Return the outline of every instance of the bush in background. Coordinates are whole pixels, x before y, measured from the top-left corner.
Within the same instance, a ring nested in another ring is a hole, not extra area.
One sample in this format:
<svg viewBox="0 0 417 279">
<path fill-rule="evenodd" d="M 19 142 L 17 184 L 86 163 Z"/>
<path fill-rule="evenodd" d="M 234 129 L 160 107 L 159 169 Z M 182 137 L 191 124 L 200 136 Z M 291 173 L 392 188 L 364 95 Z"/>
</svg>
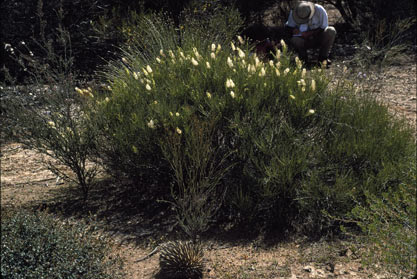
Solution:
<svg viewBox="0 0 417 279">
<path fill-rule="evenodd" d="M 410 50 L 415 42 L 414 43 L 410 37 L 416 27 L 416 22 L 415 18 L 411 17 L 410 18 L 400 19 L 394 22 L 383 20 L 378 22 L 373 30 L 366 30 L 358 34 L 358 39 L 356 40 L 359 46 L 350 64 L 363 69 L 376 66 L 378 68 L 390 65 L 398 65 L 405 61 L 410 60 L 409 55 L 411 54 Z"/>
<path fill-rule="evenodd" d="M 27 75 L 10 55 L 5 48 L 8 44 L 16 50 L 21 48 L 21 42 L 25 42 L 37 57 L 42 58 L 46 55 L 43 49 L 46 40 L 52 42 L 58 54 L 63 55 L 66 49 L 62 49 L 60 43 L 53 40 L 53 35 L 58 27 L 68 30 L 72 40 L 72 47 L 75 66 L 78 71 L 85 75 L 93 75 L 95 70 L 99 69 L 108 60 L 114 57 L 120 45 L 124 43 L 129 32 L 126 28 L 126 23 L 133 14 L 155 13 L 164 12 L 174 19 L 175 25 L 178 25 L 181 14 L 185 8 L 192 7 L 197 10 L 204 5 L 207 7 L 220 6 L 220 2 L 216 0 L 201 1 L 185 0 L 156 1 L 142 0 L 136 1 L 104 0 L 100 1 L 94 0 L 82 1 L 78 0 L 70 1 L 63 0 L 57 1 L 45 1 L 41 0 L 33 1 L 23 1 L 7 0 L 0 3 L 0 16 L 1 34 L 0 39 L 1 69 L 5 68 L 20 82 L 24 82 Z M 7 75 L 3 70 L 0 74 L 0 80 L 4 80 Z M 229 2 L 227 6 L 231 6 Z"/>
<path fill-rule="evenodd" d="M 352 29 L 358 29 L 362 31 L 369 31 L 378 29 L 374 28 L 381 22 L 384 21 L 388 24 L 396 23 L 397 21 L 414 17 L 415 11 L 415 5 L 412 1 L 402 0 L 392 2 L 388 2 L 381 0 L 370 1 L 362 0 L 323 0 L 322 2 L 333 5 L 335 7 L 339 10 L 345 22 L 351 25 Z"/>
<path fill-rule="evenodd" d="M 38 84 L 33 86 L 17 88 L 18 94 L 33 95 L 40 106 L 32 102 L 22 102 L 22 96 L 13 97 L 7 101 L 10 117 L 9 122 L 16 124 L 12 129 L 13 134 L 12 138 L 16 141 L 23 144 L 25 148 L 33 149 L 43 155 L 43 161 L 51 172 L 57 175 L 57 181 L 61 178 L 67 181 L 75 183 L 79 188 L 83 199 L 87 199 L 90 188 L 94 185 L 98 167 L 88 162 L 94 160 L 93 153 L 97 131 L 89 129 L 88 119 L 84 118 L 82 111 L 89 105 L 86 95 L 90 94 L 87 88 L 82 91 L 83 96 L 74 90 L 76 82 L 62 79 L 56 83 L 45 85 Z M 8 94 L 15 92 L 10 90 Z"/>
<path fill-rule="evenodd" d="M 416 35 L 415 2 L 406 0 L 392 1 L 387 2 L 382 0 L 371 1 L 361 0 L 322 0 L 326 4 L 330 4 L 338 9 L 348 27 L 344 32 L 355 34 L 354 36 L 349 36 L 349 43 L 353 42 L 359 45 L 358 51 L 353 61 L 352 65 L 357 65 L 360 67 L 367 67 L 375 65 L 380 66 L 395 64 L 398 59 L 414 45 Z"/>
<path fill-rule="evenodd" d="M 2 1 L 0 11 L 1 30 L 0 49 L 3 58 L 0 67 L 7 68 L 14 77 L 21 83 L 29 76 L 25 72 L 7 50 L 4 46 L 9 45 L 17 51 L 20 50 L 25 51 L 25 47 L 22 46 L 22 41 L 30 49 L 34 56 L 40 59 L 44 59 L 48 54 L 44 48 L 46 44 L 50 44 L 55 48 L 55 53 L 63 57 L 67 54 L 68 49 L 64 48 L 63 44 L 54 37 L 59 28 L 67 30 L 71 38 L 72 57 L 74 58 L 74 65 L 79 72 L 85 74 L 92 74 L 98 65 L 101 65 L 104 61 L 98 57 L 111 57 L 115 50 L 113 44 L 115 40 L 105 40 L 97 36 L 91 25 L 101 14 L 105 12 L 106 2 L 99 6 L 96 0 L 78 1 L 66 1 L 62 0 L 58 1 L 18 1 L 11 0 L 7 1 Z M 0 79 L 4 80 L 5 75 L 2 71 Z"/>
<path fill-rule="evenodd" d="M 101 236 L 93 236 L 87 227 L 83 224 L 71 225 L 67 222 L 58 221 L 46 213 L 32 213 L 23 211 L 14 213 L 2 213 L 1 226 L 1 277 L 13 279 L 22 278 L 79 278 L 87 279 L 124 278 L 121 270 L 122 266 L 117 257 L 109 257 L 109 246 Z"/>
</svg>

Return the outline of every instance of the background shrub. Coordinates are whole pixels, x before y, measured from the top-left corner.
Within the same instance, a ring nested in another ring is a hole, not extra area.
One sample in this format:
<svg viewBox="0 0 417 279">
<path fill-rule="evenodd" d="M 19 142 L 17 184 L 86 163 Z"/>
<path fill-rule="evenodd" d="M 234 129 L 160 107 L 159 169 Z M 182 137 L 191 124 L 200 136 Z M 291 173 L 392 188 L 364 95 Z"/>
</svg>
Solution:
<svg viewBox="0 0 417 279">
<path fill-rule="evenodd" d="M 379 66 L 396 63 L 402 54 L 410 50 L 415 43 L 416 32 L 415 5 L 412 1 L 403 0 L 386 2 L 381 0 L 372 1 L 360 0 L 322 0 L 323 3 L 333 5 L 341 14 L 345 23 L 341 28 L 345 34 L 338 32 L 341 36 L 346 36 L 347 43 L 351 44 L 353 42 L 359 46 L 352 64 L 360 67 Z"/>
<path fill-rule="evenodd" d="M 131 1 L 109 0 L 99 1 L 93 0 L 81 1 L 77 0 L 73 1 L 62 0 L 58 1 L 25 1 L 7 0 L 0 3 L 0 22 L 2 26 L 0 40 L 0 52 L 2 59 L 0 68 L 8 70 L 12 76 L 23 82 L 28 75 L 11 56 L 5 45 L 9 45 L 16 51 L 20 50 L 25 51 L 25 47 L 22 47 L 21 42 L 25 43 L 36 57 L 43 58 L 47 55 L 43 48 L 46 42 L 51 42 L 58 54 L 64 56 L 65 51 L 60 43 L 53 38 L 57 28 L 62 28 L 68 31 L 72 40 L 72 48 L 75 66 L 78 71 L 85 75 L 93 75 L 95 71 L 105 64 L 107 60 L 112 59 L 118 51 L 118 47 L 129 39 L 131 25 L 127 26 L 130 20 L 135 18 L 134 14 L 155 13 L 164 12 L 174 19 L 175 25 L 178 25 L 181 14 L 185 8 L 192 6 L 197 10 L 204 6 L 208 7 L 219 6 L 219 1 L 206 1 L 180 0 L 160 1 L 150 0 Z M 0 71 L 0 80 L 4 81 L 6 77 L 6 72 Z"/>
<path fill-rule="evenodd" d="M 13 134 L 12 138 L 17 142 L 22 143 L 24 147 L 36 150 L 42 155 L 42 162 L 58 177 L 73 183 L 79 187 L 80 193 L 84 200 L 88 197 L 89 190 L 95 182 L 95 178 L 98 170 L 97 166 L 88 163 L 94 160 L 93 153 L 95 142 L 96 130 L 89 129 L 88 120 L 82 114 L 88 103 L 89 93 L 88 89 L 84 89 L 82 96 L 74 90 L 76 82 L 63 79 L 54 84 L 23 87 L 18 88 L 20 96 L 14 96 L 7 101 L 10 119 L 8 119 L 10 123 L 16 123 L 12 130 Z M 22 96 L 27 94 L 35 97 L 35 102 L 24 102 Z M 10 90 L 8 94 L 14 92 Z"/>
<path fill-rule="evenodd" d="M 97 57 L 111 57 L 111 53 L 114 49 L 111 43 L 116 43 L 113 41 L 107 41 L 99 38 L 91 27 L 91 23 L 103 13 L 108 4 L 98 5 L 96 1 L 92 0 L 84 1 L 68 1 L 64 0 L 58 1 L 18 1 L 10 0 L 8 1 L 2 1 L 0 11 L 1 15 L 0 20 L 2 26 L 0 43 L 2 47 L 0 48 L 1 56 L 4 57 L 0 65 L 1 68 L 7 68 L 13 76 L 22 82 L 28 75 L 12 57 L 4 45 L 8 44 L 17 51 L 21 51 L 28 55 L 26 47 L 30 49 L 34 56 L 39 59 L 43 59 L 48 56 L 48 51 L 44 48 L 46 44 L 50 44 L 55 49 L 55 53 L 63 57 L 66 55 L 64 45 L 55 38 L 56 33 L 59 28 L 67 30 L 70 34 L 71 40 L 72 57 L 75 58 L 74 63 L 76 67 L 81 73 L 88 74 L 92 74 L 98 65 L 102 65 L 103 61 Z M 4 81 L 5 75 L 1 71 L 0 80 Z M 24 41 L 25 46 L 21 45 Z"/>
<path fill-rule="evenodd" d="M 92 236 L 85 224 L 71 225 L 67 222 L 58 221 L 46 213 L 32 213 L 23 211 L 14 213 L 2 213 L 1 232 L 1 274 L 2 278 L 27 278 L 100 278 L 123 278 L 121 271 L 121 265 L 118 259 L 109 257 L 109 246 L 100 236 Z"/>
<path fill-rule="evenodd" d="M 389 24 L 394 23 L 400 20 L 412 17 L 415 13 L 415 7 L 414 3 L 406 0 L 401 0 L 394 2 L 388 2 L 381 0 L 372 1 L 372 2 L 364 0 L 323 0 L 323 2 L 334 5 L 340 12 L 345 22 L 351 25 L 355 29 L 359 29 L 363 31 L 368 31 L 375 30 L 379 22 L 384 21 Z"/>
</svg>

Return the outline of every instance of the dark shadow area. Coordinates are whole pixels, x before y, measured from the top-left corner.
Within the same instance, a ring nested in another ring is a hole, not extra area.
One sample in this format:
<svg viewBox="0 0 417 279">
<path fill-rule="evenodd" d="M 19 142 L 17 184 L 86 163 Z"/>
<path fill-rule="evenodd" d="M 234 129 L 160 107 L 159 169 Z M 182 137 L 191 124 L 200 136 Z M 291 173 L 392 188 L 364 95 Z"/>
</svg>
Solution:
<svg viewBox="0 0 417 279">
<path fill-rule="evenodd" d="M 122 237 L 123 241 L 133 241 L 136 245 L 149 236 L 156 238 L 163 235 L 172 234 L 176 233 L 176 219 L 169 203 L 161 201 L 164 197 L 150 196 L 148 194 L 142 193 L 133 186 L 125 182 L 116 182 L 112 180 L 102 180 L 90 191 L 88 200 L 84 202 L 77 188 L 69 187 L 53 190 L 55 197 L 38 206 L 40 210 L 45 210 L 69 218 L 83 219 L 97 226 L 112 235 L 117 235 Z"/>
<path fill-rule="evenodd" d="M 117 181 L 106 179 L 101 181 L 90 191 L 88 200 L 84 201 L 78 188 L 72 187 L 67 187 L 52 189 L 50 199 L 31 203 L 32 210 L 46 211 L 70 219 L 80 219 L 113 236 L 120 238 L 122 243 L 128 243 L 138 245 L 144 244 L 149 238 L 156 239 L 189 239 L 178 224 L 172 205 L 168 202 L 163 201 L 164 197 L 153 196 L 148 193 L 138 191 L 136 187 L 128 182 Z M 267 247 L 291 240 L 295 232 L 288 229 L 288 224 L 260 224 L 253 222 L 249 224 L 238 220 L 227 218 L 222 211 L 223 217 L 219 217 L 205 233 L 200 236 L 200 240 L 219 243 L 223 245 L 235 245 L 255 242 L 260 246 Z"/>
</svg>

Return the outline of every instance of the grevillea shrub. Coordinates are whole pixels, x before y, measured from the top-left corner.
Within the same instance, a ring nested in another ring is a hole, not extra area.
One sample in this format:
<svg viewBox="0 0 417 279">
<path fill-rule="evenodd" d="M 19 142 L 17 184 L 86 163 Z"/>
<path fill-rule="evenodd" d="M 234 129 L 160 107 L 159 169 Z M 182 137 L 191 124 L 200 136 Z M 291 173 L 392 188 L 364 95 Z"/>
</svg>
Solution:
<svg viewBox="0 0 417 279">
<path fill-rule="evenodd" d="M 364 189 L 380 194 L 388 183 L 394 188 L 402 178 L 399 173 L 387 171 L 404 161 L 410 160 L 409 152 L 414 146 L 412 134 L 405 124 L 392 118 L 385 107 L 366 94 L 354 94 L 354 89 L 345 84 L 330 90 L 325 70 L 320 69 L 306 70 L 298 59 L 292 60 L 284 43 L 282 51 L 277 51 L 273 61 L 261 61 L 240 38 L 224 46 L 216 43 L 194 47 L 187 45 L 160 50 L 154 57 L 144 59 L 132 49 L 107 72 L 109 90 L 98 102 L 92 121 L 99 126 L 103 134 L 100 139 L 103 161 L 108 170 L 116 169 L 133 178 L 145 173 L 156 181 L 162 177 L 168 177 L 169 183 L 163 184 L 177 210 L 179 219 L 192 235 L 204 231 L 222 204 L 239 212 L 242 221 L 255 221 L 284 228 L 296 220 L 316 232 L 334 225 L 327 222 L 323 210 L 339 216 L 352 210 L 352 195 L 362 198 Z M 142 190 L 151 191 L 155 183 L 141 184 Z M 382 182 L 385 186 L 378 186 Z"/>
</svg>

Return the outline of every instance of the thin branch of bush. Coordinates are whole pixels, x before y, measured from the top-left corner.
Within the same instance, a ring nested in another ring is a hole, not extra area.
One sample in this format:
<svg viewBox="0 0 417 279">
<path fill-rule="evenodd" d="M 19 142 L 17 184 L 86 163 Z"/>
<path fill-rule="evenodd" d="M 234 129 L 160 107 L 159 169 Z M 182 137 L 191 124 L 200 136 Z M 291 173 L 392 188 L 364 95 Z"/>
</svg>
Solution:
<svg viewBox="0 0 417 279">
<path fill-rule="evenodd" d="M 71 38 L 69 33 L 60 25 L 54 35 L 57 43 L 64 53 L 56 53 L 52 44 L 52 40 L 48 40 L 41 34 L 42 42 L 35 41 L 45 53 L 42 60 L 31 53 L 27 47 L 21 52 L 16 54 L 15 58 L 20 64 L 31 76 L 27 81 L 28 85 L 13 88 L 9 87 L 8 105 L 6 118 L 14 124 L 13 131 L 16 141 L 22 143 L 26 147 L 35 150 L 53 159 L 45 161 L 50 170 L 62 178 L 74 182 L 80 186 L 84 200 L 88 198 L 88 194 L 98 170 L 96 166 L 88 164 L 95 139 L 95 131 L 88 126 L 88 121 L 84 116 L 83 110 L 90 106 L 92 89 L 75 90 L 77 83 L 76 79 L 77 75 L 73 67 L 73 58 L 71 54 Z M 55 160 L 57 160 L 72 171 L 76 177 L 69 175 L 61 167 L 57 166 Z M 57 14 L 59 20 L 62 20 L 63 12 L 61 9 Z M 39 13 L 42 17 L 42 1 L 39 1 Z M 47 24 L 40 18 L 41 26 Z M 10 94 L 18 90 L 17 94 Z"/>
<path fill-rule="evenodd" d="M 161 146 L 165 157 L 169 162 L 174 172 L 175 182 L 171 188 L 172 203 L 177 211 L 177 216 L 179 224 L 186 234 L 194 240 L 209 228 L 209 223 L 222 205 L 227 189 L 227 185 L 222 181 L 225 176 L 234 165 L 228 159 L 231 154 L 220 154 L 222 148 L 214 145 L 216 134 L 214 129 L 216 120 L 206 123 L 195 118 L 191 120 L 190 130 L 181 135 L 174 132 L 168 132 L 166 138 L 161 140 Z"/>
</svg>

